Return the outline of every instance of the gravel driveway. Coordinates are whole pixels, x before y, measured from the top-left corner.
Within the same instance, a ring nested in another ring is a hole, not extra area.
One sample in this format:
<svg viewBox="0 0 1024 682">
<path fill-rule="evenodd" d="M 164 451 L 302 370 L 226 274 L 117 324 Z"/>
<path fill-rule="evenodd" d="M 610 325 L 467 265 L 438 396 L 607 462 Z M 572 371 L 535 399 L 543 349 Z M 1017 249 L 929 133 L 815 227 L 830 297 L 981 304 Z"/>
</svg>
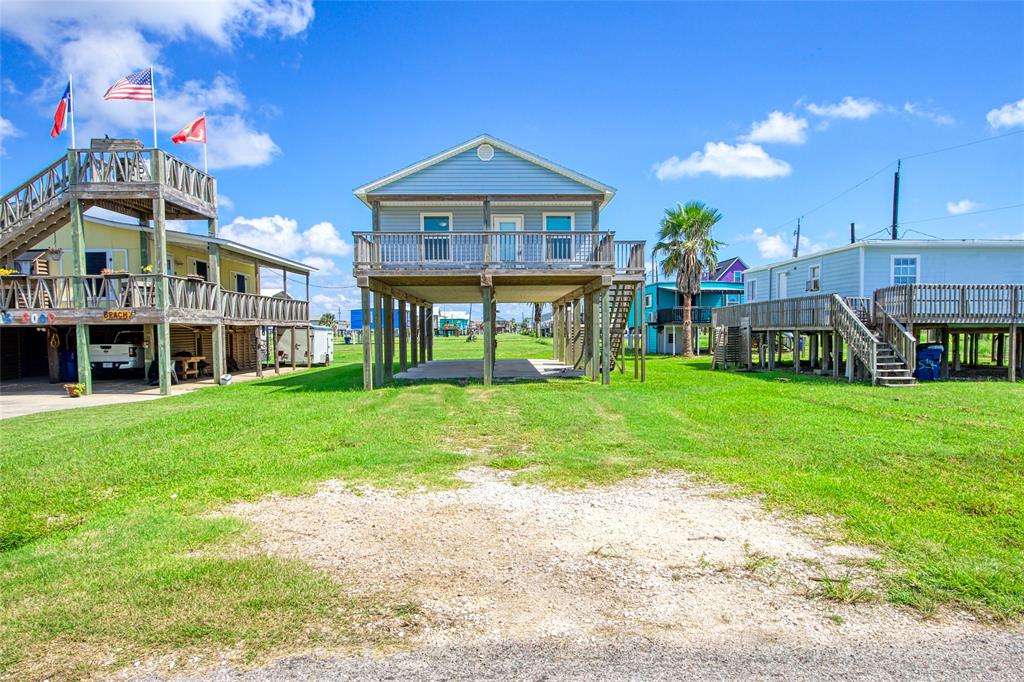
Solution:
<svg viewBox="0 0 1024 682">
<path fill-rule="evenodd" d="M 484 468 L 465 471 L 466 487 L 457 490 L 405 495 L 371 489 L 353 491 L 335 481 L 310 498 L 277 497 L 227 510 L 255 523 L 264 535 L 261 553 L 299 559 L 357 584 L 368 593 L 402 594 L 423 607 L 407 650 L 351 656 L 323 652 L 281 660 L 257 670 L 238 670 L 227 663 L 203 673 L 201 679 L 528 679 L 532 680 L 599 679 L 768 678 L 1021 679 L 1024 631 L 981 624 L 968 614 L 950 611 L 929 619 L 870 597 L 879 590 L 865 564 L 874 555 L 868 550 L 827 541 L 821 521 L 786 519 L 766 511 L 757 501 L 729 496 L 724 489 L 700 485 L 681 475 L 656 475 L 607 487 L 568 492 L 510 483 L 505 475 Z"/>
</svg>

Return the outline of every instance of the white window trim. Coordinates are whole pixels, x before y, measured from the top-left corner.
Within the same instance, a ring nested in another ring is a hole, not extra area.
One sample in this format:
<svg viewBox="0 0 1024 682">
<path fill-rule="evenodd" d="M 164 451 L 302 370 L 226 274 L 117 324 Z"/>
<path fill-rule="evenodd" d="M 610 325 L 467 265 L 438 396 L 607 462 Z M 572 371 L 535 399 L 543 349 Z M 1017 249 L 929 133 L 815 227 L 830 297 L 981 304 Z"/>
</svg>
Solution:
<svg viewBox="0 0 1024 682">
<path fill-rule="evenodd" d="M 807 291 L 812 291 L 814 292 L 821 291 L 822 285 L 821 286 L 822 278 L 822 266 L 820 261 L 818 262 L 808 264 L 807 284 L 806 286 L 816 279 L 817 281 L 817 289 L 807 289 Z M 812 276 L 812 270 L 816 268 L 817 270 L 817 277 Z"/>
<path fill-rule="evenodd" d="M 653 308 L 653 294 L 645 294 L 644 303 L 644 308 Z"/>
<path fill-rule="evenodd" d="M 246 294 L 260 293 L 252 291 L 253 276 L 248 273 L 232 270 L 231 272 L 230 270 L 232 291 L 238 293 L 235 288 L 238 274 L 244 277 L 246 282 Z"/>
<path fill-rule="evenodd" d="M 789 271 L 777 272 L 777 283 L 776 287 L 778 300 L 783 300 L 789 297 L 788 291 L 789 289 Z M 782 291 L 783 278 L 785 278 L 785 292 Z"/>
<path fill-rule="evenodd" d="M 124 256 L 125 266 L 126 270 L 130 270 L 128 259 L 128 253 L 129 249 L 125 248 L 112 248 L 108 249 L 96 248 L 86 248 L 85 253 L 106 253 L 106 268 L 113 268 L 114 256 L 115 253 L 122 253 Z"/>
<path fill-rule="evenodd" d="M 749 286 L 749 302 L 757 301 L 757 285 L 758 279 L 746 281 Z"/>
<path fill-rule="evenodd" d="M 895 260 L 899 258 L 910 259 L 914 259 L 915 263 L 916 279 L 915 284 L 920 284 L 922 281 L 921 261 L 920 254 L 893 254 L 890 258 L 890 285 L 895 286 Z"/>
<path fill-rule="evenodd" d="M 733 281 L 736 282 L 742 282 L 744 281 L 743 276 L 743 271 L 735 271 L 733 274 Z"/>
<path fill-rule="evenodd" d="M 432 212 L 432 211 L 420 212 L 420 231 L 425 233 L 425 217 L 447 217 L 449 222 L 448 233 L 453 232 L 454 226 L 453 213 L 441 211 Z"/>
<path fill-rule="evenodd" d="M 517 225 L 516 231 L 523 231 L 525 228 L 525 214 L 492 214 L 491 230 L 497 232 L 498 230 L 498 223 L 501 222 L 515 221 Z"/>
<path fill-rule="evenodd" d="M 575 211 L 552 211 L 550 212 L 542 212 L 542 218 L 541 231 L 547 231 L 547 221 L 548 217 L 570 217 L 570 231 L 575 231 Z"/>
</svg>

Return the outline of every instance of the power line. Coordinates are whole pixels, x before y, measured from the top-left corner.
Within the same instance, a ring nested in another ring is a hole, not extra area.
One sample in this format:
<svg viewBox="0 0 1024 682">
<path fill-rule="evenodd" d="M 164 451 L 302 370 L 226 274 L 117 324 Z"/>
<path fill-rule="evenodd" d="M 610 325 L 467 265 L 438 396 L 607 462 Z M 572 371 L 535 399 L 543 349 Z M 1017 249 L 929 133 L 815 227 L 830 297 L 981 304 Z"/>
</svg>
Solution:
<svg viewBox="0 0 1024 682">
<path fill-rule="evenodd" d="M 908 221 L 901 221 L 901 225 L 914 224 L 951 219 L 974 215 L 1001 211 L 1024 207 L 1024 203 L 1019 203 L 1011 205 L 962 213 L 953 215 L 938 216 Z"/>
<path fill-rule="evenodd" d="M 802 212 L 799 216 L 788 219 L 770 231 L 774 232 L 794 222 L 799 219 L 819 210 L 848 194 L 876 177 L 902 160 L 914 159 L 988 142 L 1024 133 L 1024 129 L 1013 131 L 998 135 L 986 137 L 956 145 L 931 150 L 911 155 L 902 156 L 892 160 L 877 171 L 824 202 L 807 211 Z"/>
</svg>

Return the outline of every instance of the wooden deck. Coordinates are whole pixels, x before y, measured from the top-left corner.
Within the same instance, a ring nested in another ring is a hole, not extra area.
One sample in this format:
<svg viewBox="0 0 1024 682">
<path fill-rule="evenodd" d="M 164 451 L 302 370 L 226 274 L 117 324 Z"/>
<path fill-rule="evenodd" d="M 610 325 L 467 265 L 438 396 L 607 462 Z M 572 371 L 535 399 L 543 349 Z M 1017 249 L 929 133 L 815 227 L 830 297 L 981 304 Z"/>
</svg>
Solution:
<svg viewBox="0 0 1024 682">
<path fill-rule="evenodd" d="M 758 366 L 773 367 L 784 333 L 810 338 L 811 364 L 838 375 L 844 345 L 847 353 L 846 375 L 850 380 L 857 373 L 875 383 L 901 383 L 916 370 L 916 353 L 920 333 L 930 329 L 946 350 L 942 362 L 942 377 L 948 377 L 950 366 L 960 367 L 960 349 L 969 346 L 976 363 L 979 334 L 992 334 L 997 364 L 1006 366 L 1008 378 L 1012 381 L 1024 371 L 1024 345 L 1020 329 L 1024 326 L 1024 285 L 923 284 L 892 286 L 877 290 L 872 298 L 841 297 L 832 293 L 735 305 L 716 309 L 712 315 L 715 328 L 738 329 L 742 332 L 732 338 L 740 339 L 743 347 L 732 354 L 745 359 L 740 363 L 752 368 L 751 353 L 758 347 Z M 798 358 L 794 365 L 799 372 L 800 362 Z"/>
</svg>

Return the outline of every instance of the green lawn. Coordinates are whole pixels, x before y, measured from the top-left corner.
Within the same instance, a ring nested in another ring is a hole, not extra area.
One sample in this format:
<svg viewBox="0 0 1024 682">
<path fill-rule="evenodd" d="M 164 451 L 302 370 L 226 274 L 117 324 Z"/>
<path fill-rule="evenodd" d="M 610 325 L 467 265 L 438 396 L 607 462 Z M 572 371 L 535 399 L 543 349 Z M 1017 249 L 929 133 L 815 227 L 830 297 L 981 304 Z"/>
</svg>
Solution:
<svg viewBox="0 0 1024 682">
<path fill-rule="evenodd" d="M 736 484 L 783 510 L 833 517 L 846 538 L 875 545 L 882 553 L 889 599 L 925 610 L 950 602 L 1002 619 L 1024 615 L 1024 386 L 995 382 L 922 385 L 902 391 L 783 374 L 712 372 L 706 359 L 650 358 L 646 385 L 616 374 L 609 388 L 581 380 L 495 385 L 412 384 L 363 393 L 358 346 L 340 346 L 334 367 L 147 402 L 43 414 L 0 422 L 4 447 L 0 459 L 0 671 L 63 677 L 106 670 L 148 653 L 227 647 L 249 657 L 284 648 L 362 643 L 369 635 L 359 624 L 382 615 L 399 618 L 414 608 L 392 595 L 354 601 L 344 585 L 299 563 L 252 557 L 236 548 L 253 541 L 253 531 L 238 521 L 209 514 L 227 502 L 267 495 L 308 493 L 327 478 L 399 488 L 457 486 L 456 471 L 478 463 L 518 470 L 520 480 L 565 486 L 606 483 L 653 470 L 682 469 Z M 550 344 L 522 337 L 502 336 L 498 357 L 550 357 Z M 436 339 L 436 358 L 480 357 L 482 341 Z"/>
</svg>

